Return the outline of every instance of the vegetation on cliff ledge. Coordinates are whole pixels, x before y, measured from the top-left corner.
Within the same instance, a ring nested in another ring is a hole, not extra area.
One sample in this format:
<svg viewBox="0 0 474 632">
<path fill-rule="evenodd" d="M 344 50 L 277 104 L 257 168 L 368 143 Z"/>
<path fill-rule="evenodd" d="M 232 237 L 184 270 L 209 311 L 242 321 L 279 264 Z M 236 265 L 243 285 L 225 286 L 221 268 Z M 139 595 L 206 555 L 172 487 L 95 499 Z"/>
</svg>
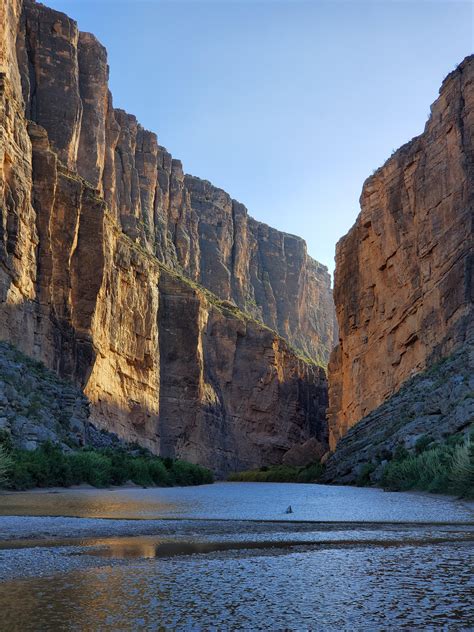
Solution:
<svg viewBox="0 0 474 632">
<path fill-rule="evenodd" d="M 221 299 L 216 295 L 204 286 L 188 277 L 186 273 L 182 270 L 173 269 L 159 261 L 160 268 L 170 275 L 184 283 L 202 296 L 222 314 L 228 318 L 238 319 L 247 323 L 251 322 L 257 325 L 262 329 L 269 331 L 277 338 L 283 341 L 291 353 L 297 358 L 308 365 L 321 368 L 327 370 L 327 363 L 320 354 L 312 358 L 308 353 L 297 347 L 281 335 L 274 329 L 270 327 L 252 313 L 243 309 L 238 306 L 231 300 Z M 247 298 L 247 305 L 257 307 L 256 302 L 252 299 L 251 303 Z M 134 244 L 135 249 L 138 246 Z M 329 350 L 326 351 L 329 356 Z"/>
<path fill-rule="evenodd" d="M 227 480 L 233 482 L 284 482 L 307 483 L 313 483 L 318 482 L 324 470 L 324 466 L 319 461 L 305 466 L 290 466 L 284 465 L 268 466 L 264 466 L 258 469 L 238 472 L 233 473 L 229 475 Z"/>
<path fill-rule="evenodd" d="M 7 434 L 0 436 L 0 487 L 13 490 L 22 490 L 35 487 L 66 487 L 83 483 L 98 487 L 105 487 L 113 485 L 122 485 L 130 481 L 143 487 L 160 486 L 186 486 L 213 483 L 213 473 L 206 468 L 183 461 L 157 457 L 144 450 L 137 449 L 132 453 L 124 448 L 120 449 L 114 448 L 98 449 L 86 448 L 66 453 L 58 446 L 48 442 L 31 451 L 14 448 Z"/>
</svg>

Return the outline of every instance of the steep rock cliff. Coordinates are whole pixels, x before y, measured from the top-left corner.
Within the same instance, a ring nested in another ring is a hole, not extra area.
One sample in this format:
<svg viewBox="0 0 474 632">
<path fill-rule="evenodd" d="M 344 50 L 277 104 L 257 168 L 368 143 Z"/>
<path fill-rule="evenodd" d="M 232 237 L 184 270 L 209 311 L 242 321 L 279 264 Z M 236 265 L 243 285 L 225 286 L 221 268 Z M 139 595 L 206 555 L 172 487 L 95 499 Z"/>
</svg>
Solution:
<svg viewBox="0 0 474 632">
<path fill-rule="evenodd" d="M 423 133 L 402 147 L 365 182 L 361 197 L 361 213 L 352 229 L 337 245 L 334 295 L 339 326 L 339 344 L 332 355 L 329 367 L 330 381 L 330 406 L 329 410 L 330 442 L 332 449 L 348 429 L 386 400 L 411 376 L 468 343 L 473 334 L 473 296 L 474 122 L 474 56 L 466 58 L 444 81 Z"/>
<path fill-rule="evenodd" d="M 243 207 L 209 184 L 184 175 L 180 164 L 158 145 L 155 135 L 142 129 L 134 117 L 113 108 L 107 82 L 106 52 L 91 34 L 78 33 L 76 24 L 64 15 L 28 0 L 10 0 L 2 5 L 0 100 L 1 115 L 0 164 L 0 336 L 80 386 L 91 402 L 91 420 L 97 425 L 159 453 L 178 456 L 208 465 L 219 472 L 281 462 L 297 446 L 311 446 L 317 453 L 328 441 L 324 414 L 328 390 L 323 369 L 297 356 L 280 335 L 237 307 L 261 284 L 252 314 L 268 321 L 294 343 L 309 331 L 310 346 L 298 345 L 305 352 L 324 359 L 332 334 L 330 319 L 326 328 L 324 309 L 330 298 L 328 273 L 307 257 L 303 240 L 279 233 L 250 219 Z M 308 303 L 317 297 L 315 309 Z"/>
<path fill-rule="evenodd" d="M 334 312 L 329 276 L 326 268 L 309 257 L 303 239 L 280 232 L 252 219 L 244 206 L 208 182 L 184 174 L 181 163 L 159 145 L 155 134 L 142 128 L 134 116 L 113 107 L 107 84 L 108 74 L 106 51 L 91 34 L 79 32 L 74 21 L 31 0 L 25 0 L 17 46 L 27 117 L 46 129 L 53 147 L 61 161 L 85 179 L 104 196 L 112 213 L 118 218 L 124 232 L 172 268 L 180 270 L 212 291 L 221 299 L 232 300 L 241 308 L 277 331 L 299 350 L 325 364 L 334 341 Z"/>
<path fill-rule="evenodd" d="M 255 464 L 280 463 L 293 446 L 303 444 L 311 437 L 316 437 L 320 445 L 327 445 L 327 426 L 325 422 L 327 394 L 324 370 L 295 357 L 284 340 L 225 301 L 220 301 L 169 272 L 162 270 L 159 283 L 160 295 L 159 321 L 161 370 L 160 421 L 161 453 L 167 456 L 183 455 L 187 459 L 223 471 L 245 469 Z"/>
</svg>

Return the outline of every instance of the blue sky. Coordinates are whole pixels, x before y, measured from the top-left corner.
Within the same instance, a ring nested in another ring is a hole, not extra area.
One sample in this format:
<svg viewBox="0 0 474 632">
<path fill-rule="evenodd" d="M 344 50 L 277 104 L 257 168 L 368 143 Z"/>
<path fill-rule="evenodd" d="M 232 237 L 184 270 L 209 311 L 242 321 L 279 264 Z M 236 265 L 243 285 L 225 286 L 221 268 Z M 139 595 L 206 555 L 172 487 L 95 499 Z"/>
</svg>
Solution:
<svg viewBox="0 0 474 632">
<path fill-rule="evenodd" d="M 160 143 L 182 161 L 186 172 L 208 179 L 246 205 L 256 219 L 305 238 L 311 255 L 332 269 L 336 241 L 350 228 L 358 213 L 362 182 L 399 146 L 422 131 L 443 77 L 473 50 L 473 3 L 453 0 L 326 0 L 217 0 L 204 2 L 200 0 L 43 0 L 47 5 L 65 12 L 78 21 L 81 30 L 93 32 L 108 49 L 114 104 L 136 115 L 143 126 L 156 132 Z"/>
</svg>

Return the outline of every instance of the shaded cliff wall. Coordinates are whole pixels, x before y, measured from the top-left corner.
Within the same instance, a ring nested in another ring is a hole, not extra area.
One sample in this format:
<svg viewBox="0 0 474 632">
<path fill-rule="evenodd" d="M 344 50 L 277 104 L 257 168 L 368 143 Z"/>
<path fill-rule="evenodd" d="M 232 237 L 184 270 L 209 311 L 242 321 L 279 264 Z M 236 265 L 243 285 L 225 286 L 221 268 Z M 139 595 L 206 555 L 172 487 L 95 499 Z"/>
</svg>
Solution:
<svg viewBox="0 0 474 632">
<path fill-rule="evenodd" d="M 327 461 L 324 476 L 324 481 L 347 484 L 356 484 L 361 473 L 371 466 L 370 482 L 380 483 L 384 469 L 402 447 L 410 453 L 415 455 L 418 442 L 428 439 L 442 443 L 449 437 L 461 432 L 467 437 L 474 429 L 474 342 L 461 345 L 455 352 L 404 382 L 398 391 L 352 427 L 338 442 L 337 448 Z"/>
<path fill-rule="evenodd" d="M 223 299 L 233 300 L 238 306 L 277 331 L 302 352 L 323 363 L 327 362 L 334 339 L 334 311 L 329 275 L 326 268 L 308 256 L 305 242 L 300 238 L 280 232 L 252 219 L 244 206 L 208 182 L 184 174 L 181 163 L 159 145 L 155 134 L 143 129 L 134 116 L 114 107 L 107 85 L 108 75 L 106 51 L 91 34 L 79 32 L 74 21 L 61 14 L 29 0 L 25 0 L 20 32 L 17 44 L 27 117 L 45 128 L 61 161 L 85 179 L 104 196 L 113 215 L 117 217 L 125 233 L 174 269 L 181 270 Z"/>
<path fill-rule="evenodd" d="M 31 143 L 27 131 L 23 113 L 23 104 L 20 79 L 15 49 L 17 32 L 17 25 L 20 18 L 21 4 L 20 0 L 13 0 L 0 5 L 0 190 L 0 299 L 2 307 L 2 317 L 0 321 L 0 334 L 3 339 L 22 338 L 32 339 L 34 329 L 30 315 L 29 303 L 35 298 L 36 268 L 35 264 L 38 239 L 35 221 L 35 214 L 31 201 L 32 161 Z M 15 305 L 21 305 L 22 316 L 13 318 L 11 312 L 16 310 Z"/>
<path fill-rule="evenodd" d="M 222 471 L 279 462 L 296 446 L 309 447 L 308 458 L 327 444 L 326 414 L 327 388 L 324 370 L 298 358 L 285 341 L 275 332 L 182 274 L 177 255 L 168 245 L 169 230 L 162 227 L 179 207 L 174 234 L 186 235 L 186 271 L 192 271 L 196 233 L 186 233 L 184 226 L 195 226 L 199 215 L 188 203 L 190 193 L 185 190 L 182 205 L 176 175 L 170 178 L 166 203 L 159 197 L 157 182 L 162 182 L 167 155 L 156 143 L 156 136 L 141 129 L 132 116 L 113 109 L 108 89 L 105 51 L 92 35 L 79 33 L 74 22 L 64 15 L 27 1 L 21 14 L 19 1 L 10 0 L 3 6 L 0 91 L 1 122 L 0 171 L 0 336 L 81 386 L 91 402 L 91 418 L 97 425 L 158 452 L 186 458 Z M 176 161 L 169 160 L 170 172 L 179 172 Z M 210 256 L 205 265 L 219 265 Z M 202 250 L 195 259 L 202 266 Z M 201 272 L 193 277 L 201 281 Z"/>
<path fill-rule="evenodd" d="M 245 469 L 256 463 L 260 465 L 280 463 L 292 446 L 303 444 L 313 436 L 323 445 L 327 445 L 327 426 L 325 420 L 327 401 L 327 388 L 324 370 L 297 358 L 282 338 L 227 303 L 218 301 L 169 272 L 162 271 L 159 282 L 160 296 L 159 322 L 160 326 L 160 353 L 162 372 L 160 399 L 160 432 L 163 454 L 169 456 L 182 455 L 218 470 Z"/>
<path fill-rule="evenodd" d="M 304 239 L 281 232 L 251 218 L 243 205 L 233 199 L 224 191 L 201 179 L 186 175 L 183 179 L 183 188 L 178 195 L 186 205 L 186 222 L 184 228 L 179 223 L 167 227 L 168 243 L 157 251 L 159 258 L 167 259 L 167 252 L 176 252 L 176 260 L 193 278 L 222 298 L 232 300 L 242 309 L 274 329 L 305 354 L 325 364 L 333 345 L 335 320 L 330 278 L 326 268 L 308 256 Z M 163 197 L 173 209 L 177 187 L 173 187 L 173 177 L 181 176 L 180 167 L 172 162 L 171 170 L 164 179 L 165 184 L 171 181 L 171 193 L 167 194 L 165 188 Z"/>
<path fill-rule="evenodd" d="M 387 399 L 411 376 L 465 344 L 473 336 L 473 295 L 474 127 L 474 56 L 466 58 L 444 81 L 423 133 L 402 147 L 365 182 L 361 197 L 361 213 L 352 229 L 337 245 L 334 295 L 339 326 L 339 344 L 332 355 L 329 367 L 330 391 L 329 425 L 331 448 L 357 422 Z"/>
</svg>

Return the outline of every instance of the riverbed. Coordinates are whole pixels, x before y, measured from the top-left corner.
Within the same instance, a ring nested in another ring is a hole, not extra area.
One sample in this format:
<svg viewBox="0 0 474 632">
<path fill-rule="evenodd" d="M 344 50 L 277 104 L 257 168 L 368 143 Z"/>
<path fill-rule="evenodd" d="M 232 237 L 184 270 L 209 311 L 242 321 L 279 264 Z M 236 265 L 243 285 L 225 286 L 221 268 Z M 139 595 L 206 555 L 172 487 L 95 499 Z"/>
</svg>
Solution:
<svg viewBox="0 0 474 632">
<path fill-rule="evenodd" d="M 0 630 L 139 630 L 175 629 L 192 630 L 327 630 L 472 629 L 474 622 L 474 513 L 471 505 L 445 497 L 414 493 L 386 493 L 380 490 L 330 486 L 259 483 L 222 483 L 194 488 L 38 491 L 0 495 Z"/>
</svg>

